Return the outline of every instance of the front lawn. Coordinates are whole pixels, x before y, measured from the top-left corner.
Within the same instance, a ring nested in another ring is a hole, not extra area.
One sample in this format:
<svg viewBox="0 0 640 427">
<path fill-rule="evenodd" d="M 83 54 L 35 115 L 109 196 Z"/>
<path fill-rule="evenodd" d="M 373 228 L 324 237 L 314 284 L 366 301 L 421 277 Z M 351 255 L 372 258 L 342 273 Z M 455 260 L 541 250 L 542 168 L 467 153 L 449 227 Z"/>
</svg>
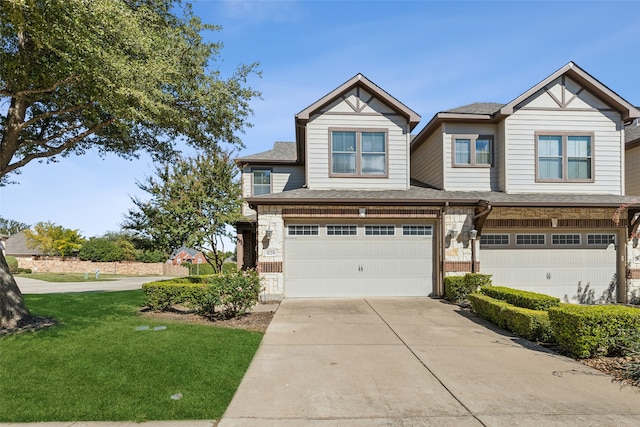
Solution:
<svg viewBox="0 0 640 427">
<path fill-rule="evenodd" d="M 260 343 L 262 333 L 153 319 L 139 316 L 136 311 L 145 303 L 141 290 L 134 291 L 62 294 L 25 295 L 25 300 L 33 314 L 56 318 L 58 325 L 34 333 L 30 332 L 0 338 L 0 422 L 74 421 L 79 420 L 96 421 L 196 419 L 219 419 L 228 405 Z"/>
</svg>

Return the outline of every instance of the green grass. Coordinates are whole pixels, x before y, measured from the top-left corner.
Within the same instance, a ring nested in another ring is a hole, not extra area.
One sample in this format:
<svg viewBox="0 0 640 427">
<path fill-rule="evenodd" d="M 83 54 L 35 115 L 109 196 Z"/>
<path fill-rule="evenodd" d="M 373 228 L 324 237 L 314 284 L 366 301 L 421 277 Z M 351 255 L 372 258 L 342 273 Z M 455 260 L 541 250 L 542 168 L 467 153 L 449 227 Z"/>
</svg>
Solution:
<svg viewBox="0 0 640 427">
<path fill-rule="evenodd" d="M 35 315 L 55 317 L 60 323 L 52 328 L 0 338 L 0 422 L 81 421 L 130 421 L 185 419 L 219 419 L 228 405 L 260 343 L 262 333 L 200 325 L 185 324 L 151 320 L 137 315 L 138 308 L 144 304 L 142 291 L 136 290 L 121 292 L 25 295 L 26 303 Z M 179 392 L 184 396 L 179 400 L 172 400 L 171 396 Z M 149 330 L 135 330 L 140 326 L 149 326 Z M 156 326 L 166 326 L 165 330 L 152 330 Z"/>
</svg>

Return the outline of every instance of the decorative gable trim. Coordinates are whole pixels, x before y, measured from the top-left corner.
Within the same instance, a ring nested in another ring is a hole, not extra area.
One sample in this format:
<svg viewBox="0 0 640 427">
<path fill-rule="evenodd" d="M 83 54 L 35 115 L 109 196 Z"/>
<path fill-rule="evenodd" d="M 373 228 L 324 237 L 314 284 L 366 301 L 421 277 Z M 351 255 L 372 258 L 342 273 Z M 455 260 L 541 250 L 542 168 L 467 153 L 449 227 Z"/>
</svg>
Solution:
<svg viewBox="0 0 640 427">
<path fill-rule="evenodd" d="M 565 108 L 576 98 L 565 99 L 563 89 L 563 95 L 561 100 L 551 94 L 548 86 L 553 82 L 559 78 L 563 79 L 563 87 L 565 82 L 564 78 L 569 77 L 582 87 L 581 91 L 585 89 L 592 93 L 612 108 L 620 112 L 623 121 L 628 121 L 640 117 L 640 111 L 635 107 L 599 81 L 573 62 L 570 62 L 531 88 L 503 107 L 500 111 L 500 115 L 511 115 L 518 106 L 541 91 L 546 91 L 558 104 L 561 108 Z"/>
</svg>

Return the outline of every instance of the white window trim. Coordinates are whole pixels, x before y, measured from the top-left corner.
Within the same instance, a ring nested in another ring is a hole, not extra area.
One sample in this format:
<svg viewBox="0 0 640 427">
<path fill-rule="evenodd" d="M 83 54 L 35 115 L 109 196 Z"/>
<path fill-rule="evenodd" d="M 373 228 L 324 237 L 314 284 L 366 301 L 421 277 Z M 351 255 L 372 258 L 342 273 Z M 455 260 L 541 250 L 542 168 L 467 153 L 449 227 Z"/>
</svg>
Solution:
<svg viewBox="0 0 640 427">
<path fill-rule="evenodd" d="M 287 237 L 316 237 L 320 235 L 320 226 L 317 224 L 290 224 L 288 225 L 287 226 Z M 308 234 L 291 234 L 291 227 L 311 227 L 312 231 L 313 231 L 314 226 L 315 228 L 316 233 Z"/>
<path fill-rule="evenodd" d="M 425 237 L 432 236 L 433 234 L 433 225 L 423 224 L 404 224 L 401 226 L 402 230 L 402 236 L 409 237 Z M 405 227 L 423 227 L 425 231 L 425 234 L 406 234 L 405 231 Z"/>
<path fill-rule="evenodd" d="M 325 234 L 329 237 L 338 237 L 342 236 L 353 237 L 358 236 L 358 226 L 355 224 L 327 224 L 325 228 Z M 355 234 L 342 234 L 344 233 L 336 234 L 329 234 L 329 227 L 354 227 L 355 229 Z"/>
<path fill-rule="evenodd" d="M 396 235 L 396 226 L 392 224 L 366 224 L 364 227 L 364 235 L 368 237 L 392 237 Z M 368 234 L 367 231 L 367 227 L 391 227 L 392 233 L 393 234 Z"/>
</svg>

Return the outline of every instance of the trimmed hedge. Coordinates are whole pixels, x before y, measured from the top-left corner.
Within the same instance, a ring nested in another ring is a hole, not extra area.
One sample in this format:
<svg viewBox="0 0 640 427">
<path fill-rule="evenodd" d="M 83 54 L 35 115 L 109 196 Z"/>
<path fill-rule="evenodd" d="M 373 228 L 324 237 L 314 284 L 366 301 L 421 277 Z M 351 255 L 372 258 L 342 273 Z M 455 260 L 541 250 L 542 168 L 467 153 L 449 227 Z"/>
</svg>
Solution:
<svg viewBox="0 0 640 427">
<path fill-rule="evenodd" d="M 579 358 L 585 358 L 599 354 L 615 354 L 622 351 L 629 340 L 629 333 L 640 328 L 640 309 L 632 307 L 612 305 L 596 306 L 563 305 L 549 310 L 549 317 L 552 330 L 558 344 L 568 353 Z"/>
<path fill-rule="evenodd" d="M 486 295 L 476 293 L 468 296 L 474 312 L 479 316 L 530 341 L 549 342 L 552 338 L 552 332 L 547 311 L 534 310 L 515 306 L 504 301 L 498 300 Z"/>
<path fill-rule="evenodd" d="M 13 256 L 7 256 L 6 255 L 5 260 L 9 268 L 10 273 L 14 273 L 17 271 L 19 263 L 18 262 L 17 258 Z"/>
<path fill-rule="evenodd" d="M 456 303 L 466 300 L 468 295 L 482 287 L 491 285 L 491 275 L 488 275 L 476 273 L 468 273 L 463 276 L 448 276 L 444 278 L 445 298 L 449 301 Z"/>
<path fill-rule="evenodd" d="M 560 299 L 552 296 L 537 293 L 498 286 L 488 286 L 480 289 L 480 293 L 496 299 L 505 301 L 515 306 L 535 310 L 547 310 L 552 307 L 559 306 L 560 304 Z"/>
<path fill-rule="evenodd" d="M 200 314 L 206 316 L 214 316 L 217 312 L 224 318 L 241 316 L 246 313 L 257 303 L 261 287 L 260 279 L 256 271 L 237 271 L 233 273 L 211 276 L 199 276 L 153 282 L 143 284 L 142 288 L 145 295 L 147 307 L 156 311 L 165 310 L 176 304 L 183 304 L 195 310 Z"/>
</svg>

